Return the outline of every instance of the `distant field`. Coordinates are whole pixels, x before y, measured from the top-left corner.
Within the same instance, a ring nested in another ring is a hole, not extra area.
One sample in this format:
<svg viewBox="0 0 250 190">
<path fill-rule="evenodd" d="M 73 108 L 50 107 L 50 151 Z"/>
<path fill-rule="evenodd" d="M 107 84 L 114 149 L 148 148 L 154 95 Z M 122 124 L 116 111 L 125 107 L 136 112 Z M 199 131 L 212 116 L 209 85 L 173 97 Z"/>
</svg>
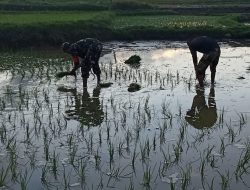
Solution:
<svg viewBox="0 0 250 190">
<path fill-rule="evenodd" d="M 250 5 L 250 0 L 70 0 L 72 1 L 66 0 L 25 0 L 27 1 L 19 0 L 0 0 L 1 3 L 53 3 L 83 3 L 102 4 L 110 4 L 111 2 L 113 3 L 132 2 L 142 3 L 155 4 L 163 4 L 182 5 L 193 5 L 212 4 L 234 4 L 249 3 Z"/>
<path fill-rule="evenodd" d="M 134 40 L 181 39 L 185 39 L 191 35 L 209 35 L 218 38 L 249 38 L 250 34 L 250 27 L 239 22 L 239 14 L 224 14 L 211 16 L 179 15 L 158 14 L 154 15 L 128 15 L 110 11 L 31 11 L 27 12 L 19 11 L 15 12 L 3 11 L 0 14 L 0 48 L 11 47 L 18 48 L 20 47 L 41 46 L 47 45 L 52 46 L 56 46 L 66 40 L 71 41 L 86 37 L 92 37 L 104 40 Z"/>
<path fill-rule="evenodd" d="M 115 28 L 126 28 L 135 26 L 140 27 L 140 26 L 147 27 L 168 28 L 183 28 L 204 27 L 222 27 L 223 25 L 224 24 L 220 23 L 221 16 L 189 16 L 163 15 L 159 15 L 155 16 L 119 16 L 115 18 L 113 24 Z"/>
<path fill-rule="evenodd" d="M 40 23 L 46 24 L 67 23 L 74 23 L 80 21 L 86 21 L 95 20 L 99 18 L 103 18 L 108 15 L 112 13 L 110 13 L 106 11 L 90 11 L 86 12 L 74 11 L 75 12 L 67 11 L 62 12 L 50 11 L 44 11 L 42 12 L 0 12 L 0 24 L 7 25 L 30 25 Z"/>
<path fill-rule="evenodd" d="M 115 13 L 107 11 L 90 11 L 86 12 L 78 11 L 66 11 L 62 12 L 52 11 L 42 11 L 40 12 L 0 12 L 0 24 L 5 25 L 35 25 L 39 23 L 42 24 L 55 24 L 72 23 L 88 21 L 93 23 L 101 19 L 107 21 L 108 24 L 110 24 L 109 27 L 117 29 L 127 28 L 134 27 L 145 27 L 168 28 L 181 28 L 204 27 L 222 27 L 228 24 L 224 21 L 233 19 L 227 16 L 204 16 L 170 15 L 148 15 L 138 16 L 116 15 Z"/>
</svg>

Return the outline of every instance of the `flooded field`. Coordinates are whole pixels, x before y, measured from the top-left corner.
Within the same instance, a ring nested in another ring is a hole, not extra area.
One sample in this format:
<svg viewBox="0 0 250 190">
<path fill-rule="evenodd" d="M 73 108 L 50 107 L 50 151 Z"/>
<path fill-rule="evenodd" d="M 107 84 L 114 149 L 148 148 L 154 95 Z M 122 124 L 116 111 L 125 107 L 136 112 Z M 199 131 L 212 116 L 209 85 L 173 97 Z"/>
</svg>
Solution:
<svg viewBox="0 0 250 190">
<path fill-rule="evenodd" d="M 192 189 L 196 190 L 229 189 L 249 189 L 250 155 L 250 131 L 249 127 L 250 113 L 249 109 L 250 91 L 250 47 L 238 46 L 221 43 L 221 56 L 217 70 L 215 87 L 211 88 L 209 68 L 207 72 L 205 90 L 197 89 L 191 55 L 185 43 L 177 42 L 144 42 L 130 43 L 114 42 L 105 45 L 106 53 L 101 57 L 100 62 L 103 82 L 113 82 L 112 86 L 108 88 L 96 88 L 96 80 L 91 74 L 88 83 L 88 92 L 83 92 L 81 75 L 79 71 L 76 79 L 71 76 L 60 79 L 54 78 L 57 72 L 69 70 L 71 66 L 69 57 L 61 53 L 45 53 L 41 52 L 19 53 L 0 53 L 0 189 L 122 189 L 126 190 L 139 189 Z M 123 62 L 134 54 L 141 56 L 141 63 L 139 67 L 133 69 Z M 128 92 L 128 85 L 135 82 L 141 85 L 141 89 L 136 92 Z"/>
</svg>

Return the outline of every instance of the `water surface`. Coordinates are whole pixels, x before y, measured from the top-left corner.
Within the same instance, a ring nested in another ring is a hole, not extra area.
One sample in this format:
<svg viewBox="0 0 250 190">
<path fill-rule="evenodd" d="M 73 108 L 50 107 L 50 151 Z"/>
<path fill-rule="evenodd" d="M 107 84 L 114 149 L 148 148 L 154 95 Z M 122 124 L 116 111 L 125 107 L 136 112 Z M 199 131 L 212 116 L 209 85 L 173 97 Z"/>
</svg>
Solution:
<svg viewBox="0 0 250 190">
<path fill-rule="evenodd" d="M 110 82 L 114 84 L 109 88 L 96 89 L 96 79 L 91 74 L 88 83 L 88 92 L 83 92 L 80 71 L 76 78 L 70 76 L 59 80 L 54 77 L 57 72 L 69 70 L 71 66 L 69 57 L 60 53 L 52 54 L 41 52 L 33 53 L 0 53 L 0 156 L 1 174 L 6 174 L 2 182 L 3 189 L 21 189 L 21 185 L 27 189 L 193 189 L 236 189 L 248 189 L 249 185 L 248 178 L 250 153 L 249 106 L 250 93 L 249 76 L 250 60 L 249 47 L 239 46 L 235 47 L 225 43 L 221 43 L 221 56 L 217 69 L 215 88 L 211 88 L 209 68 L 206 74 L 206 83 L 204 91 L 197 90 L 191 55 L 185 43 L 179 42 L 160 41 L 127 43 L 123 42 L 113 42 L 105 45 L 105 53 L 100 60 L 103 82 Z M 124 60 L 135 54 L 142 58 L 140 67 L 136 69 L 124 64 Z M 136 82 L 142 86 L 141 90 L 131 93 L 126 90 L 131 82 Z"/>
</svg>

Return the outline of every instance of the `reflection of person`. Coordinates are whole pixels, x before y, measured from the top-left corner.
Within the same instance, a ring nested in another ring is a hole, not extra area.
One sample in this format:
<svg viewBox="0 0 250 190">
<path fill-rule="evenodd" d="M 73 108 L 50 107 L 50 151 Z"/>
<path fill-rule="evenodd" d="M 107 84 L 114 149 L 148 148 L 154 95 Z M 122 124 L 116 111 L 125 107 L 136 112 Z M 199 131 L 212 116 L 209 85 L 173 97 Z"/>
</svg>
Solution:
<svg viewBox="0 0 250 190">
<path fill-rule="evenodd" d="M 204 84 L 205 72 L 208 66 L 210 65 L 211 77 L 211 84 L 214 84 L 215 77 L 216 71 L 216 67 L 219 61 L 220 53 L 220 48 L 218 44 L 214 39 L 204 36 L 200 36 L 188 41 L 187 43 L 189 47 L 191 54 L 192 54 L 193 62 L 196 74 L 196 78 L 197 78 L 201 87 L 203 87 Z M 198 63 L 197 56 L 197 52 L 203 53 L 203 57 L 200 60 L 198 65 Z"/>
<path fill-rule="evenodd" d="M 213 127 L 217 120 L 217 113 L 215 99 L 215 92 L 213 87 L 210 88 L 210 91 L 208 99 L 208 106 L 207 106 L 203 89 L 198 89 L 196 86 L 196 93 L 198 93 L 194 96 L 192 106 L 191 108 L 187 113 L 185 118 L 188 123 L 198 129 L 207 128 Z"/>
<path fill-rule="evenodd" d="M 101 84 L 100 83 L 100 77 L 101 71 L 98 63 L 100 58 L 103 46 L 102 46 L 101 42 L 96 39 L 88 38 L 84 39 L 82 39 L 76 42 L 71 44 L 68 42 L 63 42 L 62 47 L 63 51 L 72 55 L 74 67 L 73 68 L 69 74 L 72 75 L 76 75 L 75 71 L 81 67 L 82 76 L 83 80 L 83 87 L 86 88 L 87 86 L 87 80 L 89 77 L 89 73 L 92 69 L 94 73 L 97 77 L 97 85 Z"/>
<path fill-rule="evenodd" d="M 79 120 L 83 125 L 90 126 L 96 126 L 100 125 L 103 121 L 104 117 L 103 107 L 100 102 L 99 98 L 100 94 L 100 88 L 95 88 L 93 91 L 93 95 L 91 98 L 87 90 L 84 90 L 82 95 L 77 94 L 77 93 L 76 89 L 72 90 L 67 90 L 70 91 L 73 95 L 75 100 L 75 104 L 73 108 L 66 111 L 65 110 L 66 115 L 70 118 L 73 118 Z"/>
</svg>

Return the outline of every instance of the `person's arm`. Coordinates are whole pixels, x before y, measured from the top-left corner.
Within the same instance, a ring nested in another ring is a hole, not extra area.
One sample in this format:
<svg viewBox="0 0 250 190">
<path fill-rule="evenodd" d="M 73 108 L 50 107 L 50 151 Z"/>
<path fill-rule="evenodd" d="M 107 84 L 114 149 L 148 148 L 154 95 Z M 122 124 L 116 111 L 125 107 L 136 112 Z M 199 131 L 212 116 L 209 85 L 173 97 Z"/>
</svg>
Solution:
<svg viewBox="0 0 250 190">
<path fill-rule="evenodd" d="M 79 69 L 80 65 L 79 58 L 78 56 L 74 56 L 72 57 L 73 61 L 73 68 L 70 72 L 70 74 L 75 75 L 76 70 Z"/>
<path fill-rule="evenodd" d="M 192 54 L 193 63 L 195 71 L 196 79 L 198 77 L 197 74 L 197 66 L 198 62 L 197 55 L 197 51 L 191 50 L 190 48 L 191 56 Z"/>
<path fill-rule="evenodd" d="M 193 50 L 190 50 L 192 56 L 193 62 L 193 64 L 196 72 L 197 65 L 198 63 L 197 56 L 197 52 Z"/>
</svg>

